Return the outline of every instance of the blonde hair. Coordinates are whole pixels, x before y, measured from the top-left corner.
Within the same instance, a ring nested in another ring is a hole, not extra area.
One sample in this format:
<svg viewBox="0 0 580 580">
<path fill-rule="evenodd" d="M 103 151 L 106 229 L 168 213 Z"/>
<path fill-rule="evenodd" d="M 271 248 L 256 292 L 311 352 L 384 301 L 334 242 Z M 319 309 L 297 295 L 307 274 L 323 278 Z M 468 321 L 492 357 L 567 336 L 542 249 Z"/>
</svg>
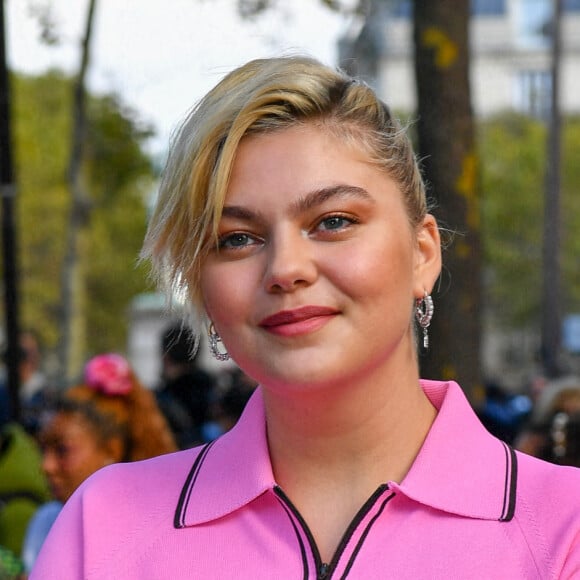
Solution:
<svg viewBox="0 0 580 580">
<path fill-rule="evenodd" d="M 215 238 L 237 150 L 245 135 L 275 131 L 297 125 L 314 123 L 354 146 L 362 147 L 369 156 L 369 161 L 384 169 L 398 185 L 405 201 L 410 222 L 415 227 L 421 223 L 427 212 L 425 189 L 414 153 L 407 135 L 372 89 L 341 71 L 330 68 L 311 58 L 296 56 L 254 60 L 229 73 L 198 104 L 185 119 L 173 139 L 160 186 L 158 199 L 149 224 L 141 257 L 151 259 L 154 275 L 172 292 L 178 292 L 199 308 L 203 306 L 200 291 L 200 266 L 209 242 Z"/>
</svg>

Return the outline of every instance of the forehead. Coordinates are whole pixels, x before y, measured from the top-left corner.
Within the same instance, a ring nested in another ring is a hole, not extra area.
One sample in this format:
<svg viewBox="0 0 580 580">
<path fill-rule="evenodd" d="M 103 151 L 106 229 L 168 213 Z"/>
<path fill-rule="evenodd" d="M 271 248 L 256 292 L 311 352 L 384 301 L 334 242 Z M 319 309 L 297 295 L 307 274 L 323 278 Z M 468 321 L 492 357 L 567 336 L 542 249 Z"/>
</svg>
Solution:
<svg viewBox="0 0 580 580">
<path fill-rule="evenodd" d="M 233 162 L 232 172 L 226 193 L 226 204 L 233 202 L 240 196 L 257 195 L 278 195 L 285 199 L 291 196 L 303 194 L 315 189 L 348 182 L 362 186 L 370 180 L 381 179 L 391 181 L 387 173 L 373 163 L 361 144 L 354 140 L 343 139 L 323 126 L 311 123 L 266 133 L 252 134 L 245 137 L 241 142 Z"/>
<path fill-rule="evenodd" d="M 83 437 L 92 436 L 91 428 L 89 424 L 81 414 L 77 412 L 63 412 L 61 411 L 54 414 L 47 422 L 41 433 L 40 438 L 45 445 L 54 442 L 65 440 L 76 440 Z"/>
</svg>

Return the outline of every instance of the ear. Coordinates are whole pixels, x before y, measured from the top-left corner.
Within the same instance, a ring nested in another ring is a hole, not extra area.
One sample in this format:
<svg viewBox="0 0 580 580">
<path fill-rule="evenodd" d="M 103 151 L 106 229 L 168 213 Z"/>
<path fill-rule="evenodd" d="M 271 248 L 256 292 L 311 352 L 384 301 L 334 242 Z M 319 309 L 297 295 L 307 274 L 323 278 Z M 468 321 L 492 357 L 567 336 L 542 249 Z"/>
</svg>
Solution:
<svg viewBox="0 0 580 580">
<path fill-rule="evenodd" d="M 416 236 L 415 262 L 414 273 L 414 294 L 415 298 L 423 298 L 425 291 L 430 293 L 440 273 L 442 261 L 441 254 L 441 244 L 438 226 L 435 219 L 432 215 L 427 214 L 417 229 Z"/>
<path fill-rule="evenodd" d="M 123 441 L 121 437 L 112 437 L 106 442 L 105 446 L 107 457 L 108 463 L 116 463 L 122 461 L 124 457 L 124 445 Z"/>
</svg>

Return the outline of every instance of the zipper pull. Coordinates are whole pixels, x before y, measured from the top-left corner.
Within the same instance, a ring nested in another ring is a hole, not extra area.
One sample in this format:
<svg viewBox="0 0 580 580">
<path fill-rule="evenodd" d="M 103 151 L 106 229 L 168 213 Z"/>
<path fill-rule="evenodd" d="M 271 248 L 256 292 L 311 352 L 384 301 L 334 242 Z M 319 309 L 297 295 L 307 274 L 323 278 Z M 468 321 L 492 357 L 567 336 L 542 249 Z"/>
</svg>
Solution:
<svg viewBox="0 0 580 580">
<path fill-rule="evenodd" d="M 330 571 L 330 567 L 327 563 L 322 563 L 319 569 L 317 577 L 317 580 L 324 580 L 328 577 L 329 569 Z"/>
</svg>

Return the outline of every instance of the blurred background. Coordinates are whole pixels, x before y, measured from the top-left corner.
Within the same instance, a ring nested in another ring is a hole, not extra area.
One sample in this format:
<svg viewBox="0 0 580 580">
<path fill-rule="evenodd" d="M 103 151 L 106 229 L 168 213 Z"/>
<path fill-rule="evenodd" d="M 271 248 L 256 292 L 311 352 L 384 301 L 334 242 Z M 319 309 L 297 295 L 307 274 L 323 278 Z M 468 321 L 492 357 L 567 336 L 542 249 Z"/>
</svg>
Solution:
<svg viewBox="0 0 580 580">
<path fill-rule="evenodd" d="M 349 71 L 376 89 L 407 128 L 413 140 L 444 241 L 444 268 L 433 293 L 435 305 L 428 350 L 418 348 L 422 377 L 458 380 L 487 429 L 515 448 L 556 463 L 580 465 L 580 0 L 0 0 L 0 195 L 2 223 L 0 281 L 0 576 L 22 580 L 67 496 L 93 471 L 110 462 L 135 460 L 212 441 L 235 424 L 256 384 L 231 362 L 215 363 L 203 338 L 198 357 L 191 357 L 192 333 L 180 324 L 186 309 L 176 299 L 172 309 L 150 281 L 148 265 L 139 263 L 138 256 L 172 132 L 195 103 L 229 71 L 252 58 L 302 52 Z M 74 457 L 92 457 L 83 467 Z"/>
<path fill-rule="evenodd" d="M 143 383 L 154 388 L 160 373 L 159 345 L 162 328 L 181 313 L 165 311 L 165 302 L 148 280 L 148 267 L 136 261 L 171 131 L 196 101 L 228 71 L 250 58 L 302 52 L 347 69 L 374 86 L 408 127 L 419 153 L 439 222 L 450 232 L 443 275 L 435 294 L 436 311 L 430 351 L 420 356 L 424 376 L 459 379 L 476 407 L 484 404 L 489 384 L 508 393 L 530 396 L 548 380 L 580 372 L 580 68 L 580 0 L 443 0 L 433 3 L 405 0 L 124 0 L 3 0 L 3 57 L 7 73 L 3 89 L 2 139 L 3 197 L 3 338 L 7 374 L 14 377 L 18 335 L 31 329 L 40 343 L 42 371 L 54 386 L 66 386 L 78 376 L 86 360 L 95 353 L 114 351 L 126 354 Z M 212 372 L 216 368 L 204 350 L 200 362 Z"/>
<path fill-rule="evenodd" d="M 91 353 L 113 350 L 127 352 L 143 381 L 150 386 L 157 382 L 160 369 L 159 343 L 161 326 L 166 323 L 165 301 L 147 281 L 147 267 L 137 267 L 136 262 L 156 184 L 172 131 L 188 111 L 226 72 L 254 57 L 304 51 L 329 63 L 336 62 L 337 40 L 349 18 L 317 1 L 303 0 L 267 10 L 230 0 L 176 0 L 169 3 L 158 0 L 118 2 L 108 0 L 92 2 L 5 0 L 5 34 L 7 62 L 10 71 L 12 142 L 17 198 L 14 211 L 20 328 L 33 328 L 42 341 L 44 371 L 57 382 L 74 379 Z M 86 98 L 79 109 L 78 81 Z M 212 366 L 204 351 L 204 363 Z"/>
</svg>

